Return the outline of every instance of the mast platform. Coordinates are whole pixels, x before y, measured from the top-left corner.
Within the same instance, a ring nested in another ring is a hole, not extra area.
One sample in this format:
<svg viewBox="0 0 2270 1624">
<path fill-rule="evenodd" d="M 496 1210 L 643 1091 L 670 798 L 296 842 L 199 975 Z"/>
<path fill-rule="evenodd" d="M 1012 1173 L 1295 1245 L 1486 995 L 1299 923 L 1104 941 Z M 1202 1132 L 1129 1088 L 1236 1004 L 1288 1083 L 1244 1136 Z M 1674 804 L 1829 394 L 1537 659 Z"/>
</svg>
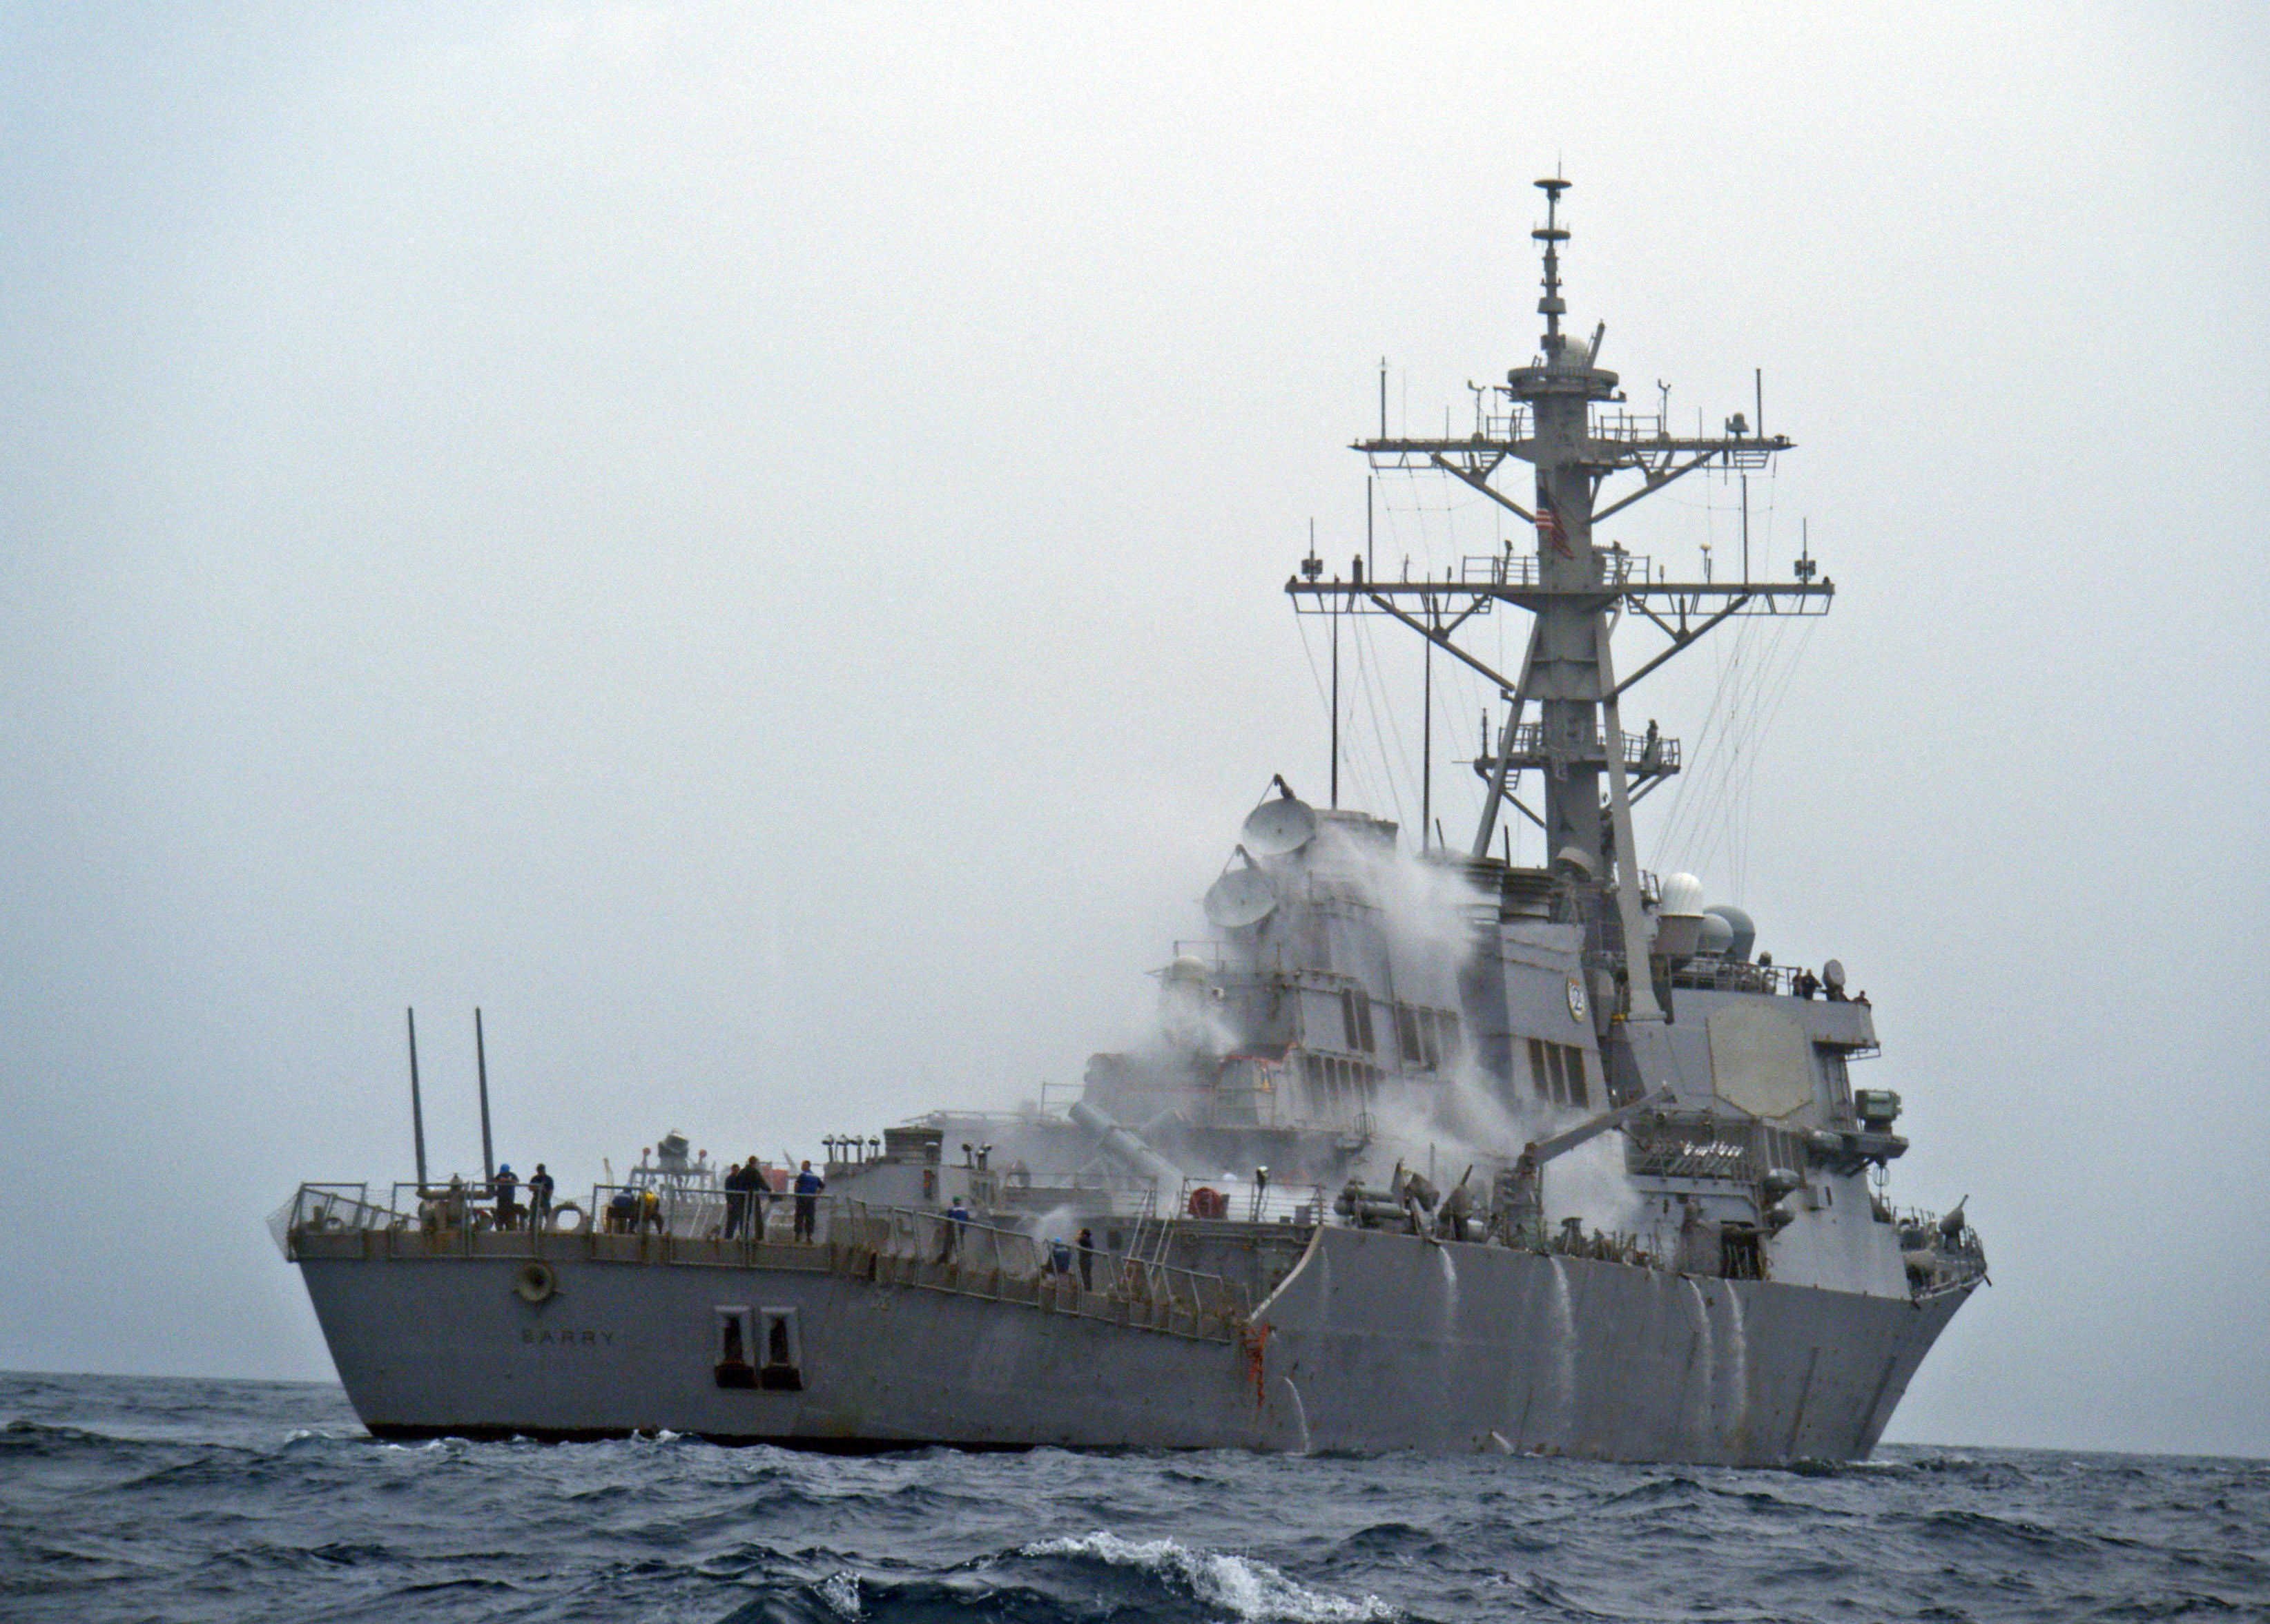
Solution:
<svg viewBox="0 0 2270 1624">
<path fill-rule="evenodd" d="M 1605 768 L 1610 757 L 1605 735 L 1596 728 L 1588 739 L 1579 735 L 1548 741 L 1545 723 L 1531 722 L 1517 724 L 1513 730 L 1505 764 L 1513 771 L 1537 769 L 1550 770 L 1573 763 Z M 1622 734 L 1621 756 L 1634 786 L 1678 773 L 1680 768 L 1680 741 L 1657 734 Z M 1487 778 L 1496 775 L 1502 758 L 1487 753 L 1474 760 L 1475 771 Z"/>
</svg>

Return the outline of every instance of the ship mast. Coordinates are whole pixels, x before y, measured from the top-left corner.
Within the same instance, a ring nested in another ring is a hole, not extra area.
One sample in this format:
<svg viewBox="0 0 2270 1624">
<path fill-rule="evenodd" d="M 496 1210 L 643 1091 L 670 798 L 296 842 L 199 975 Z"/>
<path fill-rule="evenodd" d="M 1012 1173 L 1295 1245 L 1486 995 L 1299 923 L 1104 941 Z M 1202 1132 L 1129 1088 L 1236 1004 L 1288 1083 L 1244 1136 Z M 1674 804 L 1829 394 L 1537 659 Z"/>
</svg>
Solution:
<svg viewBox="0 0 2270 1624">
<path fill-rule="evenodd" d="M 1381 613 L 1408 627 L 1495 684 L 1505 706 L 1495 749 L 1473 763 L 1487 786 L 1470 860 L 1486 861 L 1502 807 L 1510 807 L 1542 828 L 1548 860 L 1596 956 L 1624 961 L 1628 943 L 1644 955 L 1652 940 L 1632 833 L 1631 805 L 1679 769 L 1677 740 L 1624 731 L 1619 700 L 1631 686 L 1715 627 L 1737 615 L 1825 613 L 1835 589 L 1806 557 L 1788 580 L 1668 581 L 1645 558 L 1594 540 L 1598 523 L 1700 467 L 1758 470 L 1792 443 L 1734 414 L 1720 435 L 1675 436 L 1663 416 L 1630 412 L 1617 374 L 1597 365 L 1604 323 L 1586 339 L 1564 330 L 1560 249 L 1570 238 L 1561 208 L 1570 182 L 1555 176 L 1535 182 L 1547 197 L 1546 219 L 1531 234 L 1543 248 L 1540 352 L 1490 392 L 1499 402 L 1470 437 L 1442 440 L 1382 437 L 1355 442 L 1376 469 L 1432 469 L 1457 478 L 1522 519 L 1536 538 L 1532 551 L 1466 559 L 1444 580 L 1341 582 L 1307 567 L 1287 586 L 1300 612 Z M 1458 630 L 1501 604 L 1530 611 L 1534 619 L 1520 671 L 1505 676 L 1455 641 Z M 1611 654 L 1611 633 L 1626 609 L 1662 632 L 1669 644 L 1619 678 Z M 1652 974 L 1628 974 L 1621 1013 L 1632 1023 L 1662 1020 Z M 1528 506 L 1493 481 L 1509 462 L 1532 465 Z M 1519 775 L 1534 770 L 1544 784 L 1541 812 L 1518 798 Z M 1636 473 L 1639 486 L 1610 493 L 1610 479 Z"/>
</svg>

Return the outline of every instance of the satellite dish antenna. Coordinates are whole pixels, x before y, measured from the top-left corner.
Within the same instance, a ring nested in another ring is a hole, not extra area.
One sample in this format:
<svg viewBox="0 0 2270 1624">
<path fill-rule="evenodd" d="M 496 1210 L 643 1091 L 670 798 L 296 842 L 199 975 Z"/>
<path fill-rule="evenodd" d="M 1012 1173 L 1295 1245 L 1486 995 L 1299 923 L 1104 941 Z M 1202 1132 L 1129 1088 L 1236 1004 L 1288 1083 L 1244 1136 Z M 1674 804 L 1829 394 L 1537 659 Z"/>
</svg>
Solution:
<svg viewBox="0 0 2270 1624">
<path fill-rule="evenodd" d="M 1822 965 L 1821 979 L 1828 987 L 1841 990 L 1846 983 L 1846 972 L 1839 960 L 1831 958 Z"/>
<path fill-rule="evenodd" d="M 1248 864 L 1243 869 L 1228 869 L 1208 890 L 1203 902 L 1205 913 L 1216 926 L 1224 930 L 1255 925 L 1272 913 L 1280 900 L 1274 881 L 1267 872 L 1254 865 L 1250 855 L 1242 845 L 1235 853 Z"/>
<path fill-rule="evenodd" d="M 1729 961 L 1746 962 L 1749 960 L 1757 932 L 1754 922 L 1746 910 L 1732 904 L 1715 904 L 1704 908 L 1705 915 L 1719 917 L 1729 928 L 1730 938 L 1723 954 Z"/>
<path fill-rule="evenodd" d="M 1288 793 L 1279 798 L 1265 801 L 1251 811 L 1244 820 L 1242 833 L 1245 849 L 1259 856 L 1286 856 L 1304 847 L 1316 834 L 1317 821 L 1312 807 Z"/>
</svg>

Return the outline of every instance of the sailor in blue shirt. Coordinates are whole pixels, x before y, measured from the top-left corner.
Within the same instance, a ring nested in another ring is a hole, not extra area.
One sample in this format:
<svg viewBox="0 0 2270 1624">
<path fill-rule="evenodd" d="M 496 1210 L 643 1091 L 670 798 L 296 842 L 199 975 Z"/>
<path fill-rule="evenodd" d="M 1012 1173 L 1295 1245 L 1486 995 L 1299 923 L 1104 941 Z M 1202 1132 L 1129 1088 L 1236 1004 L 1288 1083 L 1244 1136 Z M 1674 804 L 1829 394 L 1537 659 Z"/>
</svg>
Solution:
<svg viewBox="0 0 2270 1624">
<path fill-rule="evenodd" d="M 813 1171 L 811 1161 L 805 1160 L 793 1185 L 795 1199 L 794 1239 L 810 1242 L 816 1239 L 816 1202 L 818 1194 L 825 1189 L 825 1178 Z"/>
<path fill-rule="evenodd" d="M 955 1193 L 945 1215 L 947 1221 L 943 1226 L 942 1241 L 938 1261 L 942 1264 L 952 1261 L 956 1254 L 962 1229 L 969 1220 L 970 1215 L 960 1194 Z"/>
</svg>

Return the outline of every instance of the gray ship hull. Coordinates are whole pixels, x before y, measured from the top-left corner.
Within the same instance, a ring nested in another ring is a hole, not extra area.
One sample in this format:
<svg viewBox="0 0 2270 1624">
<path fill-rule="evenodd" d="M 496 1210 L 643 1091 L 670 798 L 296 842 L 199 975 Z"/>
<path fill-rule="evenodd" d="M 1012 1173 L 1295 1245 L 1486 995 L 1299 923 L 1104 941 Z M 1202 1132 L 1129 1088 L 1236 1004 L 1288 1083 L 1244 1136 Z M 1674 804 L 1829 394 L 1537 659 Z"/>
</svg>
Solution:
<svg viewBox="0 0 2270 1624">
<path fill-rule="evenodd" d="M 1967 1287 L 1920 1301 L 1687 1275 L 1609 1262 L 1354 1229 L 1323 1228 L 1270 1296 L 1247 1314 L 1161 1296 L 1079 1291 L 1071 1279 L 1027 1278 L 840 1247 L 812 1247 L 483 1235 L 471 1249 L 419 1257 L 418 1236 L 353 1233 L 297 1236 L 294 1251 L 347 1393 L 367 1425 L 380 1436 L 604 1437 L 657 1430 L 812 1449 L 1064 1447 L 1547 1452 L 1592 1458 L 1750 1465 L 1866 1456 Z M 757 1338 L 775 1321 L 794 1325 L 793 1358 L 749 1381 L 719 1362 L 716 1327 L 738 1315 Z M 545 1291 L 532 1302 L 518 1287 L 540 1250 Z"/>
</svg>

